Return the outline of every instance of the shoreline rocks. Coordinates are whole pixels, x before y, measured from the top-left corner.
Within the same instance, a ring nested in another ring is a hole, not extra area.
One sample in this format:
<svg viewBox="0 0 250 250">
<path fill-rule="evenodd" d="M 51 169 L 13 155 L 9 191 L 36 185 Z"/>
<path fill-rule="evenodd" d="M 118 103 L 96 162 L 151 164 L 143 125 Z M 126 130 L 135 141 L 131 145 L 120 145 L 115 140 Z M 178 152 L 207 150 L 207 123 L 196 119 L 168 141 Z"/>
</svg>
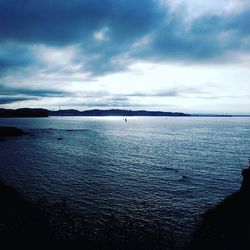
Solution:
<svg viewBox="0 0 250 250">
<path fill-rule="evenodd" d="M 249 249 L 250 243 L 250 171 L 250 167 L 242 170 L 242 174 L 243 178 L 240 189 L 238 191 L 227 197 L 221 202 L 213 208 L 210 209 L 202 216 L 200 224 L 193 234 L 190 244 L 186 249 L 191 250 L 209 250 L 213 249 L 228 250 L 242 250 Z"/>
<path fill-rule="evenodd" d="M 25 134 L 22 129 L 16 128 L 16 127 L 0 126 L 0 137 L 10 137 L 21 136 Z"/>
<path fill-rule="evenodd" d="M 245 192 L 249 194 L 250 194 L 250 165 L 249 168 L 244 169 L 242 170 L 242 174 L 243 178 L 240 190 L 240 192 Z"/>
</svg>

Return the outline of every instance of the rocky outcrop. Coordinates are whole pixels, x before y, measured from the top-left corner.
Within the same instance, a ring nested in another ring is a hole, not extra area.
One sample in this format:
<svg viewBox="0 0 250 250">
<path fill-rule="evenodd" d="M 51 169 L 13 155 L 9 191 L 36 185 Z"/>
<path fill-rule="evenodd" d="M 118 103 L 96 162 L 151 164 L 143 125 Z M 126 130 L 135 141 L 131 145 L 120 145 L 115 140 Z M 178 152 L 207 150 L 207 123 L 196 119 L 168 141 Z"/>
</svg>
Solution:
<svg viewBox="0 0 250 250">
<path fill-rule="evenodd" d="M 250 168 L 245 168 L 242 172 L 243 179 L 240 190 L 228 197 L 220 203 L 215 207 L 207 211 L 204 215 L 202 219 L 201 223 L 199 227 L 194 233 L 190 244 L 187 249 L 192 250 L 206 250 L 210 249 L 217 250 L 215 249 L 226 250 L 241 250 L 249 249 L 250 243 Z"/>
<path fill-rule="evenodd" d="M 242 184 L 240 190 L 240 192 L 242 192 L 250 194 L 250 166 L 249 168 L 243 169 L 242 172 L 243 179 Z"/>
<path fill-rule="evenodd" d="M 0 181 L 0 238 L 1 242 L 9 241 L 7 242 L 18 241 L 27 241 L 46 240 L 48 232 L 47 218 L 46 217 L 37 206 L 28 201 L 13 188 L 8 186 Z"/>
<path fill-rule="evenodd" d="M 15 127 L 8 127 L 0 126 L 0 137 L 7 137 L 20 136 L 24 135 L 24 132 L 22 131 L 23 130 Z"/>
</svg>

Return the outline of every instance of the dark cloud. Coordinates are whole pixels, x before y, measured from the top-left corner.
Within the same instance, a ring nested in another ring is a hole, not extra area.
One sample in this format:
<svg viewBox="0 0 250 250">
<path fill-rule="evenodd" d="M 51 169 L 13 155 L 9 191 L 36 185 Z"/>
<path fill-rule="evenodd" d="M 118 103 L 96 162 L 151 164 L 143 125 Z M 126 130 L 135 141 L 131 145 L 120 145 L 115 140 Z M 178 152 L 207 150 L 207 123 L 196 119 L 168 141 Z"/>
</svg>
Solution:
<svg viewBox="0 0 250 250">
<path fill-rule="evenodd" d="M 22 101 L 36 100 L 36 98 L 24 97 L 0 97 L 0 103 L 1 105 L 5 104 L 9 104 Z"/>
<path fill-rule="evenodd" d="M 2 86 L 0 84 L 0 105 L 2 105 L 14 103 L 22 101 L 33 101 L 38 100 L 44 97 L 63 97 L 70 96 L 71 93 L 66 92 L 58 90 L 44 89 L 38 89 L 22 88 Z"/>
<path fill-rule="evenodd" d="M 31 52 L 27 47 L 27 46 L 14 42 L 0 42 L 0 74 L 2 74 L 10 70 L 17 70 L 15 69 L 21 68 L 32 65 L 33 64 L 35 59 L 33 54 Z M 1 28 L 1 23 L 0 25 L 0 30 Z"/>
<path fill-rule="evenodd" d="M 198 88 L 190 87 L 184 87 L 180 88 L 164 89 L 161 89 L 149 92 L 142 91 L 129 94 L 125 95 L 127 96 L 132 97 L 181 97 L 179 96 L 183 97 L 187 96 L 191 94 L 205 94 L 205 92 Z"/>
<path fill-rule="evenodd" d="M 119 71 L 126 67 L 127 62 L 114 62 L 113 58 L 127 51 L 133 42 L 156 27 L 162 17 L 164 12 L 155 0 L 143 0 L 139 1 L 127 0 L 84 0 L 86 1 L 75 0 L 69 1 L 65 0 L 61 1 L 45 0 L 41 1 L 21 0 L 17 2 L 14 0 L 2 0 L 0 3 L 0 41 L 13 41 L 31 46 L 34 44 L 43 44 L 49 46 L 65 46 L 77 44 L 81 49 L 81 53 L 76 60 L 84 64 L 85 70 L 99 74 L 112 71 Z M 107 27 L 107 40 L 100 42 L 95 40 L 94 33 L 100 31 Z M 2 64 L 8 65 L 9 62 L 15 62 L 11 54 Z M 18 53 L 17 57 L 24 57 Z"/>
<path fill-rule="evenodd" d="M 183 97 L 195 94 L 201 95 L 208 94 L 199 88 L 189 87 L 180 87 L 178 88 L 167 88 L 150 91 L 139 91 L 132 93 L 126 92 L 128 93 L 113 93 L 105 90 L 93 91 L 88 91 L 80 92 L 74 97 L 79 98 L 102 98 L 108 101 L 125 102 L 130 101 L 131 98 L 136 97 L 140 98 L 155 97 Z"/>
<path fill-rule="evenodd" d="M 0 15 L 1 27 L 0 36 L 3 40 L 4 38 L 28 42 L 50 43 L 58 45 L 62 45 L 76 41 L 84 40 L 85 41 L 89 39 L 93 32 L 103 27 L 110 27 L 113 37 L 118 41 L 130 40 L 146 32 L 158 20 L 161 10 L 155 0 L 143 0 L 139 1 L 127 0 L 73 0 L 69 1 L 65 0 L 58 1 L 50 0 L 37 1 L 29 0 L 4 0 L 0 2 Z"/>
<path fill-rule="evenodd" d="M 84 98 L 89 100 L 94 99 L 98 99 L 104 101 L 104 100 L 109 103 L 121 103 L 130 101 L 130 97 L 137 97 L 141 98 L 150 97 L 173 97 L 182 96 L 186 94 L 195 93 L 199 92 L 198 90 L 193 88 L 171 89 L 165 89 L 148 92 L 144 91 L 132 93 L 117 93 L 115 94 L 111 92 L 105 90 L 91 91 L 87 91 L 75 93 L 70 92 L 62 90 L 48 89 L 33 89 L 29 88 L 11 87 L 0 85 L 0 96 L 11 97 L 19 95 L 20 96 L 25 96 L 25 98 L 29 98 L 54 97 L 72 97 L 80 99 Z"/>
<path fill-rule="evenodd" d="M 70 95 L 72 93 L 61 90 L 43 89 L 37 89 L 23 88 L 13 87 L 1 86 L 0 84 L 0 95 L 8 96 L 23 95 L 33 97 L 65 97 Z"/>
<path fill-rule="evenodd" d="M 244 36 L 249 36 L 250 32 L 250 11 L 248 8 L 238 15 L 228 20 L 227 19 L 226 25 L 226 29 L 231 29 L 235 30 L 240 34 Z"/>
<path fill-rule="evenodd" d="M 131 61 L 140 59 L 149 60 L 194 60 L 205 61 L 220 57 L 230 50 L 249 49 L 243 39 L 250 34 L 250 11 L 246 10 L 242 13 L 232 16 L 219 16 L 211 15 L 203 16 L 196 20 L 188 27 L 180 13 L 169 12 L 167 6 L 162 6 L 158 0 L 142 0 L 138 1 L 130 0 L 87 0 L 83 1 L 77 0 L 68 1 L 64 0 L 59 1 L 49 0 L 38 1 L 26 0 L 0 0 L 0 65 L 1 69 L 16 66 L 23 66 L 34 63 L 35 58 L 19 44 L 30 46 L 34 44 L 41 44 L 58 47 L 62 46 L 75 45 L 79 46 L 81 52 L 75 60 L 84 65 L 84 69 L 95 75 L 108 73 L 125 69 Z M 227 40 L 221 39 L 221 33 L 234 31 L 234 36 Z M 94 32 L 105 32 L 103 39 L 95 39 Z M 149 42 L 143 45 L 139 41 L 145 37 L 149 37 Z M 13 44 L 7 48 L 2 49 L 10 40 Z M 134 50 L 133 45 L 139 43 Z"/>
<path fill-rule="evenodd" d="M 244 12 L 234 16 L 218 16 L 212 15 L 202 16 L 188 25 L 176 16 L 171 19 L 167 22 L 160 25 L 158 30 L 152 32 L 151 39 L 151 43 L 140 50 L 136 51 L 136 56 L 149 60 L 192 62 L 198 62 L 203 63 L 216 61 L 234 60 L 227 55 L 234 51 L 250 53 L 250 47 L 246 45 L 245 39 L 250 37 L 250 32 L 249 28 L 250 24 L 250 10 Z"/>
<path fill-rule="evenodd" d="M 149 92 L 137 92 L 130 94 L 126 95 L 128 96 L 133 97 L 175 97 L 180 95 L 179 91 L 176 89 L 172 89 L 168 90 L 164 90 Z"/>
<path fill-rule="evenodd" d="M 133 107 L 145 107 L 143 100 L 145 101 L 145 98 L 152 98 L 150 97 L 158 98 L 173 97 L 177 97 L 190 98 L 190 94 L 191 96 L 195 95 L 195 98 L 209 99 L 213 98 L 207 95 L 210 94 L 205 92 L 197 88 L 187 87 L 182 88 L 168 89 L 161 89 L 149 92 L 148 91 L 144 91 L 132 93 L 113 93 L 106 91 L 91 91 L 83 93 L 79 93 L 72 99 L 67 101 L 67 105 L 74 106 L 97 107 L 124 107 L 128 108 Z M 153 102 L 149 99 L 147 99 L 147 106 L 154 107 L 160 107 L 160 105 Z M 134 100 L 135 97 L 138 100 Z M 164 106 L 170 106 L 169 104 Z M 63 105 L 63 103 L 59 105 Z"/>
<path fill-rule="evenodd" d="M 103 99 L 105 100 L 93 101 L 89 101 L 85 102 L 81 101 L 75 102 L 76 101 L 67 103 L 67 107 L 68 105 L 73 106 L 78 106 L 92 108 L 130 108 L 143 107 L 148 106 L 148 105 L 137 103 L 139 102 L 125 101 L 121 101 L 123 102 L 109 100 Z M 159 107 L 162 105 L 152 103 L 151 102 L 150 107 Z M 171 106 L 169 105 L 163 105 L 166 106 Z"/>
</svg>

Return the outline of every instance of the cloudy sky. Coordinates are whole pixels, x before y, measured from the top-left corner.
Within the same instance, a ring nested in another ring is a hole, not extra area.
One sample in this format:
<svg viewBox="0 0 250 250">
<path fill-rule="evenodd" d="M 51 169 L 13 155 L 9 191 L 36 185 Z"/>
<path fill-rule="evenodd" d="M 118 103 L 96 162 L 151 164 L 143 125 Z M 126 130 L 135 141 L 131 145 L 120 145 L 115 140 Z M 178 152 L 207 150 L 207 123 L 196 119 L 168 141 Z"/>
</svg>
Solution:
<svg viewBox="0 0 250 250">
<path fill-rule="evenodd" d="M 107 109 L 112 108 L 141 109 L 190 112 L 195 113 L 227 113 L 250 114 L 250 0 L 80 0 L 0 0 L 0 107 L 9 108 L 29 107 L 58 108 L 73 108 L 81 110 L 99 108 Z"/>
</svg>

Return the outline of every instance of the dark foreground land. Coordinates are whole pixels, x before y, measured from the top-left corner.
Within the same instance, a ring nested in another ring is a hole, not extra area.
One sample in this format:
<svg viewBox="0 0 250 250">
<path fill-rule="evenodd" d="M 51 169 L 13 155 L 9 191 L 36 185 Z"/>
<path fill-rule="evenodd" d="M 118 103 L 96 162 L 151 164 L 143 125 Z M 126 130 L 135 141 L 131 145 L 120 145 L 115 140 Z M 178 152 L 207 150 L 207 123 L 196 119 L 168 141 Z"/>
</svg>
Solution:
<svg viewBox="0 0 250 250">
<path fill-rule="evenodd" d="M 50 203 L 45 200 L 41 200 L 34 202 L 26 200 L 23 196 L 14 189 L 1 182 L 0 183 L 0 199 L 1 203 L 0 210 L 0 241 L 37 241 L 41 242 L 60 241 L 78 241 L 84 249 L 174 249 L 173 240 L 170 233 L 163 234 L 158 223 L 153 224 L 149 227 L 142 226 L 134 220 L 129 219 L 121 220 L 112 216 L 105 222 L 99 223 L 96 221 L 88 221 L 82 216 L 71 209 L 65 201 L 61 201 L 56 203 Z"/>
<path fill-rule="evenodd" d="M 226 198 L 220 203 L 215 207 L 207 211 L 203 216 L 202 221 L 200 225 L 194 233 L 190 244 L 188 249 L 196 250 L 200 250 L 202 249 L 207 250 L 212 249 L 216 250 L 218 249 L 227 250 L 250 249 L 250 167 L 242 171 L 243 179 L 241 187 L 239 191 Z"/>
</svg>

